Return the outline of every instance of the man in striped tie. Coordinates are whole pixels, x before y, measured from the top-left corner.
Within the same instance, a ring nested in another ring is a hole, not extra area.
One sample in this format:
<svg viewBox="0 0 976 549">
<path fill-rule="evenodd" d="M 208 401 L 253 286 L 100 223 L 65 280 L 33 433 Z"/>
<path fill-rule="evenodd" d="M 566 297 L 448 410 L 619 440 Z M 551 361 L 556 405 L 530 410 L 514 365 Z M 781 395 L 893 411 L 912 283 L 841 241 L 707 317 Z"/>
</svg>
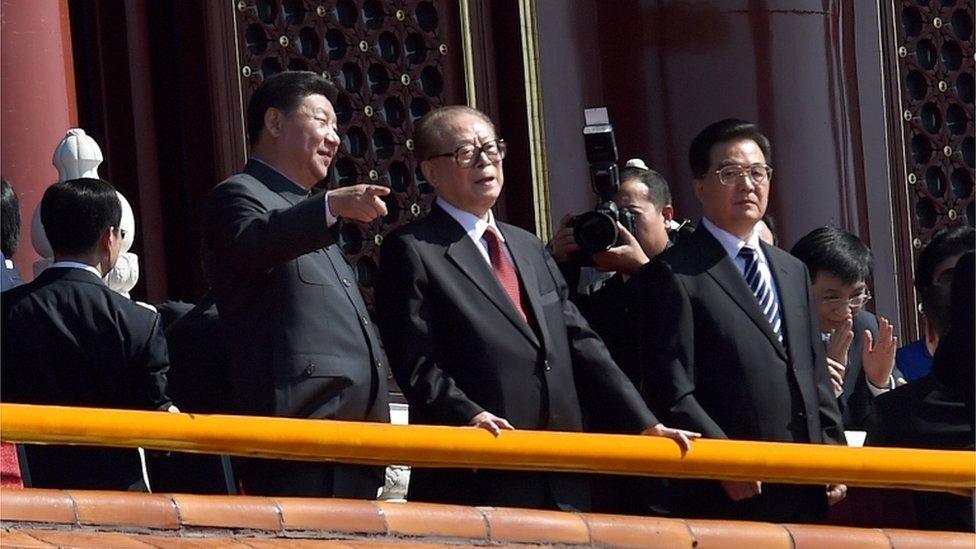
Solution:
<svg viewBox="0 0 976 549">
<path fill-rule="evenodd" d="M 843 443 L 840 414 L 830 385 L 807 271 L 804 264 L 781 249 L 762 243 L 756 228 L 765 213 L 773 173 L 770 143 L 755 124 L 730 118 L 708 126 L 693 141 L 690 152 L 694 191 L 702 206 L 703 217 L 695 233 L 664 253 L 639 273 L 642 391 L 653 411 L 672 425 L 701 432 L 704 437 L 792 442 Z M 846 487 L 779 485 L 757 481 L 699 481 L 679 483 L 673 508 L 676 515 L 792 522 L 818 522 L 825 518 L 828 501 L 842 500 Z"/>
</svg>

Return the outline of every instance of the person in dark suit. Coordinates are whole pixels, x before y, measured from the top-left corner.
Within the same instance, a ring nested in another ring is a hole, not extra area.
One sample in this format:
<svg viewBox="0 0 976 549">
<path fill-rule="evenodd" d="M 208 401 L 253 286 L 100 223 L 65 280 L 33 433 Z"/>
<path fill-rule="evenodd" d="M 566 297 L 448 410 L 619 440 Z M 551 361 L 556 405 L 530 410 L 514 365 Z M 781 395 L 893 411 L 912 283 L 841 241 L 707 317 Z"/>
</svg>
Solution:
<svg viewBox="0 0 976 549">
<path fill-rule="evenodd" d="M 281 417 L 389 422 L 387 364 L 381 341 L 367 311 L 353 271 L 336 244 L 333 229 L 338 218 L 366 223 L 387 212 L 380 197 L 389 193 L 389 188 L 373 185 L 356 185 L 315 193 L 315 185 L 324 179 L 340 144 L 333 103 L 338 93 L 333 85 L 312 72 L 282 72 L 265 79 L 251 97 L 246 115 L 252 154 L 243 171 L 216 186 L 206 198 L 205 261 L 227 351 L 233 410 L 238 413 Z M 286 461 L 254 460 L 238 464 L 244 491 L 250 494 L 374 498 L 383 482 L 382 468 Z"/>
<path fill-rule="evenodd" d="M 670 436 L 686 449 L 695 435 L 661 426 L 568 298 L 568 291 L 557 267 L 537 237 L 514 226 L 497 221 L 491 211 L 503 185 L 504 141 L 498 139 L 493 125 L 486 115 L 465 106 L 449 106 L 429 112 L 415 129 L 416 150 L 424 176 L 439 196 L 428 215 L 390 234 L 383 242 L 377 300 L 381 329 L 396 377 L 409 403 L 411 423 L 481 427 L 498 436 L 513 428 L 576 431 L 582 430 L 581 392 L 602 395 L 601 404 L 612 411 L 631 432 Z M 490 471 L 413 469 L 409 495 L 411 500 L 540 508 L 587 509 L 590 494 L 585 477 L 577 475 Z"/>
<path fill-rule="evenodd" d="M 882 316 L 880 320 L 862 307 L 872 298 L 867 286 L 873 265 L 873 256 L 869 248 L 854 234 L 832 227 L 821 227 L 812 231 L 799 240 L 791 250 L 791 254 L 804 262 L 812 278 L 812 289 L 817 308 L 821 334 L 826 346 L 827 361 L 832 385 L 842 412 L 845 429 L 863 429 L 873 398 L 894 388 L 898 382 L 904 383 L 900 372 L 895 367 L 895 354 L 897 343 L 892 324 Z"/>
<path fill-rule="evenodd" d="M 693 141 L 690 152 L 694 191 L 703 208 L 703 218 L 694 233 L 660 255 L 638 274 L 643 316 L 640 358 L 643 368 L 642 389 L 650 408 L 672 425 L 701 432 L 707 438 L 822 443 L 844 442 L 839 410 L 829 382 L 809 279 L 804 264 L 784 251 L 761 242 L 756 227 L 766 209 L 772 171 L 769 141 L 754 124 L 729 118 L 706 127 Z M 775 521 L 821 521 L 826 517 L 827 496 L 839 500 L 847 490 L 843 487 L 781 485 L 751 481 L 696 481 L 676 484 L 673 505 L 676 515 Z"/>
<path fill-rule="evenodd" d="M 75 406 L 176 411 L 166 393 L 167 349 L 159 324 L 158 315 L 109 289 L 102 279 L 118 259 L 124 235 L 119 227 L 122 209 L 113 186 L 99 179 L 78 179 L 55 184 L 47 189 L 41 201 L 41 220 L 54 253 L 54 262 L 33 281 L 2 293 L 2 348 L 3 382 L 0 386 L 0 398 L 6 402 Z M 25 449 L 33 487 L 145 490 L 139 456 L 135 449 L 121 449 L 28 445 Z"/>
<path fill-rule="evenodd" d="M 869 422 L 867 444 L 871 445 L 934 449 L 973 450 L 976 445 L 973 422 L 974 358 L 974 283 L 974 252 L 970 251 L 959 258 L 950 276 L 951 286 L 936 282 L 931 291 L 945 291 L 950 317 L 947 330 L 942 333 L 933 361 L 933 372 L 877 398 Z M 917 526 L 921 529 L 974 531 L 973 497 L 939 492 L 913 492 Z"/>
</svg>

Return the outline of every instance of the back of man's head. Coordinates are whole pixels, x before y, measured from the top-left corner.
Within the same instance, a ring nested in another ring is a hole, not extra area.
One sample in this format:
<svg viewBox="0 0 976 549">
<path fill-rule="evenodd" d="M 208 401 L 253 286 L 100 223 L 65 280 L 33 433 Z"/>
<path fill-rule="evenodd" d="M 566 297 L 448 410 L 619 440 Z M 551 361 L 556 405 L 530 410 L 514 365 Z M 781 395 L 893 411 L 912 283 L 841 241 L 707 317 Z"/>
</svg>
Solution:
<svg viewBox="0 0 976 549">
<path fill-rule="evenodd" d="M 854 284 L 869 279 L 873 266 L 873 253 L 855 234 L 833 227 L 821 227 L 812 231 L 799 240 L 792 248 L 790 253 L 805 263 L 813 281 L 820 272 L 835 276 L 847 284 Z"/>
<path fill-rule="evenodd" d="M 264 119 L 266 111 L 270 108 L 275 108 L 286 114 L 294 112 L 299 106 L 305 97 L 316 94 L 323 95 L 334 105 L 338 96 L 338 91 L 334 85 L 315 72 L 307 71 L 285 71 L 270 76 L 263 81 L 254 92 L 249 101 L 247 111 L 247 129 L 250 145 L 253 147 L 257 145 L 264 127 Z"/>
<path fill-rule="evenodd" d="M 764 135 L 756 124 L 744 120 L 729 118 L 711 124 L 701 131 L 693 140 L 689 152 L 689 160 L 692 174 L 695 179 L 705 179 L 711 164 L 711 153 L 715 145 L 743 139 L 750 139 L 758 145 L 764 156 L 767 164 L 772 164 L 771 148 L 769 139 Z"/>
<path fill-rule="evenodd" d="M 464 105 L 451 105 L 438 108 L 427 113 L 416 123 L 414 128 L 415 158 L 419 161 L 429 160 L 433 155 L 454 151 L 440 151 L 443 130 L 454 117 L 461 115 L 468 115 L 479 118 L 490 128 L 494 131 L 494 125 L 489 117 L 480 111 Z"/>
<path fill-rule="evenodd" d="M 632 165 L 628 162 L 623 169 L 620 170 L 619 179 L 621 183 L 628 180 L 635 179 L 640 181 L 647 187 L 647 198 L 660 212 L 664 206 L 672 204 L 672 198 L 668 184 L 664 177 L 658 172 L 643 165 Z"/>
<path fill-rule="evenodd" d="M 122 212 L 121 204 L 114 188 L 104 180 L 88 178 L 81 178 L 58 183 L 48 188 L 42 198 L 40 214 L 42 225 L 56 258 L 62 256 L 85 254 L 94 250 L 107 228 L 120 226 Z"/>
<path fill-rule="evenodd" d="M 21 218 L 20 219 L 19 201 L 12 186 L 7 180 L 0 178 L 0 226 L 2 226 L 2 238 L 0 238 L 0 249 L 5 257 L 10 258 L 16 250 L 19 242 Z"/>
<path fill-rule="evenodd" d="M 950 258 L 962 255 L 976 246 L 976 229 L 965 225 L 944 228 L 937 232 L 924 248 L 919 256 L 916 268 L 914 285 L 920 297 L 927 321 L 936 332 L 941 333 L 948 325 L 948 292 L 949 280 L 940 280 L 936 278 L 940 265 Z"/>
</svg>

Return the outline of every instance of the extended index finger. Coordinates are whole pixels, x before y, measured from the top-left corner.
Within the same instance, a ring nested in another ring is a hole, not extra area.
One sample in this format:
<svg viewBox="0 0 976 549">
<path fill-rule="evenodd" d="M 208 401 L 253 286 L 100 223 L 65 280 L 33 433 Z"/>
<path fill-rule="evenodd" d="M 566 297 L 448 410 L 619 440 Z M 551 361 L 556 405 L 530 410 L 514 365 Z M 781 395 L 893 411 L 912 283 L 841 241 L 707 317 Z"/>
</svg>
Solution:
<svg viewBox="0 0 976 549">
<path fill-rule="evenodd" d="M 391 192 L 390 188 L 385 186 L 380 185 L 366 184 L 364 191 L 368 194 L 375 196 L 383 196 L 387 195 Z"/>
</svg>

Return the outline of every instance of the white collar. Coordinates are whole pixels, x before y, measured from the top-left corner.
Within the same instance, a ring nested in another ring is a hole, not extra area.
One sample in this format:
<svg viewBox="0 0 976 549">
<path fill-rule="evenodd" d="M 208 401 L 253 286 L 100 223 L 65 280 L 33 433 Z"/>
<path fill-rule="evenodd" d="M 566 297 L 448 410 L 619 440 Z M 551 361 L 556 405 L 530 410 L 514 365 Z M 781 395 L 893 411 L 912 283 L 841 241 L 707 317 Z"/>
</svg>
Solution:
<svg viewBox="0 0 976 549">
<path fill-rule="evenodd" d="M 701 222 L 706 228 L 718 241 L 726 252 L 733 260 L 737 258 L 741 249 L 747 245 L 756 250 L 759 257 L 764 259 L 760 246 L 760 241 L 758 233 L 755 226 L 747 240 L 743 240 L 716 225 L 706 217 L 702 217 Z"/>
<path fill-rule="evenodd" d="M 505 238 L 498 229 L 492 211 L 489 209 L 487 213 L 487 220 L 480 218 L 469 212 L 460 209 L 452 205 L 442 198 L 438 196 L 436 200 L 437 205 L 439 206 L 464 228 L 465 232 L 476 242 L 480 241 L 485 232 L 489 226 L 494 228 L 501 241 L 505 243 Z"/>
<path fill-rule="evenodd" d="M 98 269 L 91 265 L 74 261 L 55 261 L 47 267 L 50 268 L 71 268 L 85 270 L 94 274 L 100 279 L 104 277 Z"/>
</svg>

